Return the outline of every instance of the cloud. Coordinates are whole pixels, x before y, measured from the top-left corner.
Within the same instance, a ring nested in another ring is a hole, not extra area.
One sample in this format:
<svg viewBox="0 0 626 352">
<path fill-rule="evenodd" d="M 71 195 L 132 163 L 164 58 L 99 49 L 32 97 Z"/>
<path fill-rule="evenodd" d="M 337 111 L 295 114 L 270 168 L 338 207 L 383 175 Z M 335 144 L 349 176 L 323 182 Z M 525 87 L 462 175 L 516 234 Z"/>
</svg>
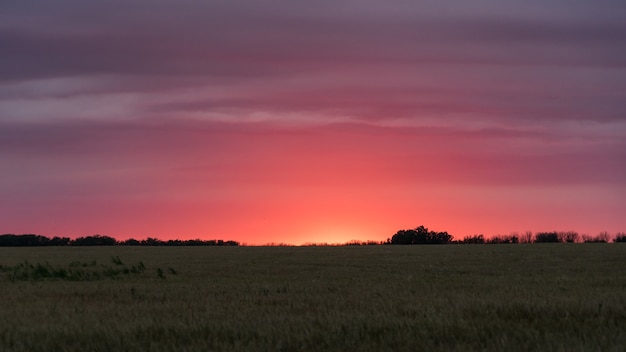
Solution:
<svg viewBox="0 0 626 352">
<path fill-rule="evenodd" d="M 245 2 L 239 4 L 183 2 L 169 7 L 166 2 L 157 2 L 146 8 L 144 3 L 124 4 L 125 11 L 121 12 L 115 2 L 88 4 L 71 2 L 74 10 L 68 11 L 63 6 L 25 5 L 7 15 L 13 18 L 23 18 L 25 25 L 15 20 L 0 28 L 0 37 L 3 43 L 3 63 L 0 77 L 9 80 L 93 74 L 144 75 L 203 75 L 207 77 L 253 77 L 259 75 L 273 75 L 359 64 L 423 64 L 427 63 L 623 67 L 626 63 L 626 52 L 622 45 L 626 32 L 622 21 L 613 21 L 610 10 L 591 20 L 581 16 L 559 20 L 519 15 L 525 6 L 511 6 L 512 10 L 488 14 L 473 7 L 459 6 L 465 13 L 428 2 L 417 5 L 371 3 L 368 7 L 352 2 L 310 5 L 305 3 L 291 4 L 267 2 L 262 5 Z M 573 13 L 580 15 L 591 9 L 584 7 Z M 38 26 L 28 25 L 29 20 L 38 22 Z"/>
<path fill-rule="evenodd" d="M 25 1 L 0 3 L 0 164 L 4 166 L 0 194 L 17 205 L 10 214 L 30 223 L 27 210 L 33 204 L 47 204 L 38 210 L 42 216 L 57 200 L 73 204 L 65 209 L 113 212 L 123 224 L 134 206 L 147 208 L 142 221 L 175 213 L 196 224 L 202 223 L 204 206 L 214 214 L 211 220 L 236 219 L 243 212 L 260 223 L 279 219 L 281 211 L 292 209 L 323 213 L 331 205 L 371 211 L 368 201 L 385 199 L 412 216 L 430 212 L 425 206 L 415 206 L 412 197 L 465 194 L 464 208 L 476 198 L 499 199 L 510 193 L 529 204 L 540 201 L 540 192 L 567 188 L 568 198 L 578 190 L 586 197 L 601 188 L 590 204 L 606 202 L 610 215 L 621 209 L 607 194 L 623 194 L 626 126 L 626 10 L 621 1 L 524 1 L 503 0 L 449 1 L 238 1 L 100 1 L 61 0 L 53 2 Z M 584 201 L 579 201 L 577 211 L 584 213 Z M 529 190 L 530 197 L 510 190 Z M 273 213 L 273 199 L 280 209 Z M 300 204 L 308 198 L 313 206 Z"/>
<path fill-rule="evenodd" d="M 626 27 L 617 15 L 625 10 L 608 0 L 605 8 L 583 2 L 572 5 L 561 2 L 516 4 L 487 1 L 449 6 L 431 1 L 392 4 L 345 2 L 294 3 L 274 2 L 182 2 L 174 6 L 166 2 L 124 4 L 125 11 L 119 11 L 120 2 L 90 3 L 68 1 L 51 5 L 34 2 L 3 4 L 6 21 L 0 27 L 0 40 L 3 44 L 0 64 L 0 106 L 5 112 L 1 119 L 95 118 L 99 119 L 158 118 L 165 116 L 209 118 L 236 122 L 272 118 L 283 121 L 319 119 L 330 121 L 383 121 L 388 124 L 426 125 L 435 119 L 463 124 L 463 120 L 493 128 L 508 120 L 512 125 L 542 123 L 546 121 L 598 121 L 608 123 L 623 120 L 626 52 L 621 44 L 626 38 Z"/>
</svg>

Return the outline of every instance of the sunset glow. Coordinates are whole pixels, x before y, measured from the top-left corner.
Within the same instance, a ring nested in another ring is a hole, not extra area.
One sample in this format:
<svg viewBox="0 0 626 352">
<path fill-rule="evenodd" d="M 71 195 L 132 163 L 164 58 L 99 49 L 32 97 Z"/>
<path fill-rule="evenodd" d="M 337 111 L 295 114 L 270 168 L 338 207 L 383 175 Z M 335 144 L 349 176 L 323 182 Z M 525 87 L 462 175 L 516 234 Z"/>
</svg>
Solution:
<svg viewBox="0 0 626 352">
<path fill-rule="evenodd" d="M 99 233 L 120 239 L 154 237 L 165 239 L 230 239 L 249 244 L 327 242 L 388 239 L 396 230 L 423 225 L 461 237 L 481 233 L 487 236 L 527 231 L 573 230 L 586 233 L 626 231 L 626 7 L 620 2 L 551 0 L 539 2 L 493 1 L 415 1 L 394 3 L 381 1 L 217 1 L 143 2 L 62 0 L 5 2 L 0 7 L 0 233 L 32 233 L 73 237 Z"/>
</svg>

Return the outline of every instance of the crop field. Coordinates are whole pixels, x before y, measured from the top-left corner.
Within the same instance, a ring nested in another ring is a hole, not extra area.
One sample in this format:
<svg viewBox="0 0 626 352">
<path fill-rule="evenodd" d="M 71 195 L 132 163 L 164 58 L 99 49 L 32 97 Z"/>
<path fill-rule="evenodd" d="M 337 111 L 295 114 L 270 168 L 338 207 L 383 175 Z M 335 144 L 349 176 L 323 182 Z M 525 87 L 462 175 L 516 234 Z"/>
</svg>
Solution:
<svg viewBox="0 0 626 352">
<path fill-rule="evenodd" d="M 468 351 L 626 351 L 626 244 L 520 244 L 516 245 L 366 246 L 320 247 L 58 247 L 0 248 L 0 351 Z"/>
</svg>

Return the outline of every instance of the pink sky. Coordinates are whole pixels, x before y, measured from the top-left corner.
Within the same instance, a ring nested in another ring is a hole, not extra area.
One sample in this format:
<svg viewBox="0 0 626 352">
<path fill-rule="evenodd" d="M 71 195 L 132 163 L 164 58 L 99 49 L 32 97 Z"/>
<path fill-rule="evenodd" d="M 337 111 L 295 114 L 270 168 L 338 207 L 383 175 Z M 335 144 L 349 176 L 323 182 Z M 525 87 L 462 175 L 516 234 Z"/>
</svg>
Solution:
<svg viewBox="0 0 626 352">
<path fill-rule="evenodd" d="M 340 2 L 216 1 L 89 2 L 65 0 L 53 3 L 27 1 L 0 5 L 0 207 L 0 232 L 71 236 L 103 234 L 123 239 L 131 237 L 230 239 L 252 244 L 384 240 L 398 230 L 423 225 L 438 231 L 448 231 L 458 239 L 475 234 L 493 235 L 527 231 L 573 230 L 590 234 L 626 231 L 626 38 L 626 7 L 619 1 L 475 1 L 421 1 L 397 3 L 364 0 Z"/>
</svg>

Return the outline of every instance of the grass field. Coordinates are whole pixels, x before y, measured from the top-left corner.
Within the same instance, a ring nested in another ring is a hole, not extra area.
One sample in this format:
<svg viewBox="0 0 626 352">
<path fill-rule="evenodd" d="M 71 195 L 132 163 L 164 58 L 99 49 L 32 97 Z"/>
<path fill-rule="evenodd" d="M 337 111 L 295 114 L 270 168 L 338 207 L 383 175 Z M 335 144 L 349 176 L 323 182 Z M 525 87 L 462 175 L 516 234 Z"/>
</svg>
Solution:
<svg viewBox="0 0 626 352">
<path fill-rule="evenodd" d="M 0 248 L 0 351 L 419 351 L 626 351 L 626 244 L 522 244 L 518 245 L 370 246 L 336 247 L 96 247 Z"/>
</svg>

